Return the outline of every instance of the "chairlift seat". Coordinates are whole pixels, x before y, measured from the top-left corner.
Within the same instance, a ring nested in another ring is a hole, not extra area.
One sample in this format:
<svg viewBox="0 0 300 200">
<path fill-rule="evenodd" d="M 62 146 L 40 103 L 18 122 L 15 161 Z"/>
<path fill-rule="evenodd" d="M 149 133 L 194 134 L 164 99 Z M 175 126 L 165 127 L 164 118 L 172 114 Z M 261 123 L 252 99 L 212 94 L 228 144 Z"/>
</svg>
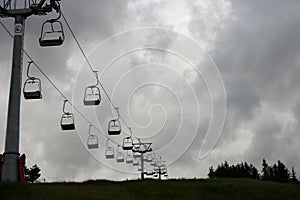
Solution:
<svg viewBox="0 0 300 200">
<path fill-rule="evenodd" d="M 99 105 L 100 104 L 100 100 L 98 99 L 94 100 L 84 100 L 84 105 L 87 106 L 92 106 Z"/>
<path fill-rule="evenodd" d="M 62 45 L 63 41 L 61 37 L 57 38 L 59 39 L 55 39 L 43 40 L 40 38 L 39 40 L 40 46 L 45 47 L 58 46 Z"/>
<path fill-rule="evenodd" d="M 75 124 L 73 123 L 71 124 L 61 124 L 62 131 L 63 130 L 75 130 Z"/>
<path fill-rule="evenodd" d="M 124 162 L 124 157 L 123 153 L 119 152 L 118 153 L 116 157 L 117 162 L 120 162 L 118 163 L 123 162 Z"/>
<path fill-rule="evenodd" d="M 33 91 L 29 92 L 23 92 L 24 96 L 24 97 L 26 100 L 41 99 L 42 97 L 41 91 Z"/>
</svg>

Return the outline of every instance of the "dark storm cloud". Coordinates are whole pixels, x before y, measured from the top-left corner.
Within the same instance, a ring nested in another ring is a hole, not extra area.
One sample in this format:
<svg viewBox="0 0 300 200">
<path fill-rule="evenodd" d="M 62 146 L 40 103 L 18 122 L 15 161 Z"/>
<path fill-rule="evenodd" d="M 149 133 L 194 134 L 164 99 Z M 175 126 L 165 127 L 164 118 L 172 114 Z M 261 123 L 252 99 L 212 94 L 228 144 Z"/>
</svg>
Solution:
<svg viewBox="0 0 300 200">
<path fill-rule="evenodd" d="M 218 39 L 216 49 L 213 53 L 216 61 L 223 76 L 227 92 L 228 106 L 228 113 L 224 133 L 227 139 L 221 140 L 220 143 L 226 142 L 229 146 L 232 139 L 238 137 L 242 138 L 241 128 L 254 133 L 249 148 L 243 156 L 238 156 L 232 160 L 248 158 L 259 166 L 263 156 L 276 162 L 276 159 L 281 159 L 291 165 L 299 165 L 300 160 L 297 157 L 299 150 L 296 144 L 299 137 L 295 132 L 295 127 L 299 127 L 298 121 L 291 125 L 291 111 L 300 97 L 297 91 L 297 87 L 300 83 L 299 74 L 299 61 L 300 43 L 299 41 L 300 27 L 299 1 L 290 1 L 286 2 L 278 1 L 232 1 L 233 13 L 235 20 L 228 24 Z M 283 155 L 283 152 L 292 156 Z"/>
</svg>

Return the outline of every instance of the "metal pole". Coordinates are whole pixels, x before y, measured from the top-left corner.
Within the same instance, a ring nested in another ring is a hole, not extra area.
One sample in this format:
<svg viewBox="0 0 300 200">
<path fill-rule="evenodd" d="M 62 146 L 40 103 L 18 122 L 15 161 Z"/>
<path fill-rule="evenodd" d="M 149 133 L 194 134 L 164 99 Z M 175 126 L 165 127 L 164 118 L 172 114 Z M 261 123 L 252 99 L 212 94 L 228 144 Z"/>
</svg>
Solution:
<svg viewBox="0 0 300 200">
<path fill-rule="evenodd" d="M 159 167 L 159 180 L 161 180 L 161 167 Z"/>
<path fill-rule="evenodd" d="M 144 153 L 141 153 L 141 180 L 144 180 Z"/>
<path fill-rule="evenodd" d="M 18 162 L 19 154 L 19 149 L 20 111 L 20 101 L 21 95 L 22 75 L 23 51 L 24 35 L 24 28 L 25 20 L 23 16 L 17 15 L 15 18 L 14 34 L 13 55 L 12 67 L 10 88 L 10 92 L 8 110 L 5 147 L 4 158 L 1 181 L 14 182 L 19 182 Z"/>
</svg>

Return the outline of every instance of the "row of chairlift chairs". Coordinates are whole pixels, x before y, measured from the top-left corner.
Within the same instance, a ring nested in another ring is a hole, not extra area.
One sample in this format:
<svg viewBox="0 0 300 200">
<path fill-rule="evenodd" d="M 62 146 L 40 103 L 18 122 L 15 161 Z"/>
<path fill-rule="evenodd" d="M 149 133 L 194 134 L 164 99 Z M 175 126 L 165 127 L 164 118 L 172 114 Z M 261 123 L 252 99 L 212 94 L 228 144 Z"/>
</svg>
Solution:
<svg viewBox="0 0 300 200">
<path fill-rule="evenodd" d="M 46 20 L 42 25 L 41 32 L 39 40 L 40 47 L 49 47 L 58 46 L 62 45 L 65 39 L 64 31 L 62 23 L 58 20 L 61 18 L 62 14 L 60 7 L 59 2 L 56 2 L 56 10 L 58 14 L 57 18 Z M 40 79 L 29 75 L 30 66 L 33 64 L 33 61 L 28 62 L 27 74 L 27 78 L 24 83 L 23 90 L 24 98 L 27 100 L 42 99 L 42 87 Z M 97 71 L 93 71 L 97 80 L 96 84 L 87 87 L 84 92 L 84 97 L 83 102 L 85 106 L 92 106 L 99 105 L 101 101 L 101 96 L 99 86 L 99 80 L 98 76 Z M 61 118 L 61 126 L 62 130 L 66 131 L 71 130 L 75 130 L 74 114 L 65 111 L 65 106 L 68 100 L 65 100 L 63 106 L 63 114 Z M 108 135 L 119 135 L 121 132 L 121 125 L 117 118 L 109 122 Z M 91 125 L 89 129 L 88 148 L 91 149 L 98 148 L 98 139 L 96 135 L 91 133 Z"/>
<path fill-rule="evenodd" d="M 126 140 L 123 140 L 123 150 L 126 150 L 126 157 L 124 154 L 121 150 L 121 146 L 119 145 L 118 144 L 117 151 L 115 154 L 114 148 L 109 144 L 110 140 L 111 139 L 107 139 L 106 143 L 106 147 L 105 154 L 106 159 L 116 159 L 117 162 L 120 163 L 126 162 L 127 164 L 131 164 L 134 166 L 138 166 L 138 171 L 141 171 L 141 153 L 138 153 L 140 152 L 134 150 L 134 146 L 138 144 L 139 143 L 133 143 L 132 137 L 131 139 L 132 143 L 130 144 L 133 144 L 131 149 L 128 149 L 124 148 L 124 141 Z M 165 163 L 156 158 L 155 153 L 147 153 L 144 158 L 143 160 L 147 163 L 149 164 L 144 168 L 146 169 L 144 173 L 148 176 L 153 176 L 154 178 L 158 178 L 159 174 L 166 176 L 164 177 L 168 177 L 168 175 Z M 131 154 L 131 151 L 128 150 L 133 150 Z M 129 136 L 127 139 L 130 138 Z M 129 144 L 128 147 L 126 148 L 129 148 Z"/>
<path fill-rule="evenodd" d="M 23 92 L 24 98 L 27 100 L 42 99 L 42 88 L 40 79 L 29 75 L 31 65 L 33 64 L 33 61 L 29 61 L 27 69 L 27 78 L 25 82 L 24 81 Z M 101 100 L 99 87 L 98 89 L 97 85 L 99 84 L 97 73 L 98 72 L 94 72 L 97 78 L 97 84 L 89 86 L 85 89 L 85 97 L 83 101 L 85 106 L 95 105 L 99 105 Z M 75 130 L 75 122 L 73 113 L 66 111 L 66 104 L 69 100 L 64 100 L 63 105 L 63 112 L 60 123 L 62 131 L 66 131 Z M 112 136 L 121 134 L 121 124 L 118 117 L 120 117 L 118 108 L 116 108 L 117 114 L 117 118 L 110 120 L 108 124 L 108 135 Z M 98 138 L 96 134 L 93 134 L 91 129 L 93 125 L 89 125 L 88 135 L 89 133 L 87 145 L 89 149 L 95 149 L 99 146 L 98 142 Z M 130 150 L 134 147 L 132 145 L 133 141 L 131 136 L 129 137 L 125 137 L 123 141 L 123 150 Z"/>
<path fill-rule="evenodd" d="M 41 35 L 40 33 L 39 43 L 41 47 L 48 47 L 59 46 L 63 44 L 65 37 L 62 23 L 59 20 L 62 15 L 59 4 L 58 7 L 58 17 L 53 19 L 47 20 L 42 24 Z M 42 87 L 40 79 L 29 75 L 30 67 L 33 61 L 29 61 L 27 69 L 27 78 L 25 82 L 24 81 L 23 92 L 24 98 L 27 100 L 42 99 Z M 84 97 L 83 102 L 85 106 L 95 106 L 100 104 L 101 100 L 101 96 L 99 86 L 99 80 L 97 71 L 93 71 L 96 78 L 96 83 L 87 87 L 84 92 Z M 66 104 L 68 101 L 64 99 L 63 108 L 63 114 L 61 118 L 61 130 L 66 131 L 75 130 L 75 124 L 74 117 L 73 113 L 67 112 L 65 110 Z M 139 156 L 139 152 L 134 152 L 132 158 L 128 151 L 133 149 L 133 141 L 132 136 L 123 138 L 123 150 L 127 150 L 126 163 L 133 163 L 133 165 L 139 165 L 135 158 Z M 109 121 L 108 128 L 108 135 L 121 135 L 121 124 L 119 120 L 119 112 L 117 108 L 116 109 L 118 117 Z M 91 132 L 92 124 L 89 127 L 87 146 L 90 149 L 95 149 L 99 147 L 99 144 L 97 135 Z M 124 154 L 120 150 L 120 146 L 118 146 L 118 151 L 116 156 L 117 162 L 124 162 Z M 108 159 L 114 158 L 114 153 L 112 149 L 107 146 L 105 153 Z"/>
<path fill-rule="evenodd" d="M 132 132 L 130 128 L 130 136 L 124 138 L 123 140 L 122 149 L 126 151 L 126 160 L 124 154 L 121 150 L 121 146 L 119 144 L 117 151 L 116 157 L 116 161 L 120 163 L 126 161 L 127 164 L 133 164 L 133 166 L 139 166 L 140 168 L 139 159 L 141 156 L 140 151 L 146 150 L 146 146 L 140 145 L 140 141 L 137 143 L 133 143 Z M 24 98 L 27 100 L 38 99 L 42 99 L 42 93 L 41 80 L 38 78 L 29 75 L 30 67 L 33 63 L 33 61 L 28 62 L 27 75 L 27 79 L 24 84 L 23 90 Z M 98 87 L 99 81 L 98 76 L 96 71 L 94 71 L 98 82 L 94 85 L 88 86 L 85 90 L 85 97 L 83 101 L 84 105 L 88 106 L 95 105 L 99 105 L 101 100 L 100 91 Z M 66 131 L 75 130 L 75 122 L 73 113 L 67 112 L 65 107 L 69 100 L 64 100 L 63 105 L 63 112 L 60 123 L 62 131 Z M 109 121 L 108 126 L 108 135 L 112 136 L 121 135 L 121 124 L 119 120 L 120 116 L 118 108 L 115 108 L 117 113 L 117 117 Z M 92 132 L 92 125 L 89 126 L 87 145 L 88 149 L 97 149 L 99 146 L 98 136 Z M 109 137 L 106 143 L 105 157 L 108 159 L 113 159 L 115 156 L 114 148 L 109 145 Z M 146 154 L 146 161 L 151 162 L 151 165 L 155 166 L 155 160 L 152 161 L 151 154 Z M 147 171 L 146 175 L 154 175 L 154 177 L 158 174 L 156 173 Z M 133 152 L 131 156 L 131 149 Z"/>
</svg>

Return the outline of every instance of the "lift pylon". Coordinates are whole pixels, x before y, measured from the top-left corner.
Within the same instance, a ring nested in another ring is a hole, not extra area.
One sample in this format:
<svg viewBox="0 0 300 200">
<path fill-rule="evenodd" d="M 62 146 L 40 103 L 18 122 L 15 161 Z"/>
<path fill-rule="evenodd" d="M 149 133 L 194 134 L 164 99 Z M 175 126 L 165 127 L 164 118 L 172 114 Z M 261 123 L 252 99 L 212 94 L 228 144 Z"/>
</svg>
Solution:
<svg viewBox="0 0 300 200">
<path fill-rule="evenodd" d="M 46 15 L 50 12 L 57 8 L 58 2 L 60 0 L 50 0 L 50 4 L 46 4 L 46 0 L 34 1 L 2 0 L 0 3 L 0 17 L 10 17 L 15 19 L 14 28 L 13 56 L 12 61 L 12 68 L 8 109 L 6 133 L 5 147 L 5 151 L 3 155 L 3 161 L 1 181 L 4 182 L 19 182 L 19 176 L 18 161 L 20 153 L 19 152 L 19 139 L 20 135 L 19 131 L 20 127 L 20 103 L 22 88 L 21 89 L 22 81 L 22 74 L 23 52 L 25 21 L 26 18 L 32 15 Z"/>
</svg>

